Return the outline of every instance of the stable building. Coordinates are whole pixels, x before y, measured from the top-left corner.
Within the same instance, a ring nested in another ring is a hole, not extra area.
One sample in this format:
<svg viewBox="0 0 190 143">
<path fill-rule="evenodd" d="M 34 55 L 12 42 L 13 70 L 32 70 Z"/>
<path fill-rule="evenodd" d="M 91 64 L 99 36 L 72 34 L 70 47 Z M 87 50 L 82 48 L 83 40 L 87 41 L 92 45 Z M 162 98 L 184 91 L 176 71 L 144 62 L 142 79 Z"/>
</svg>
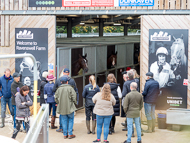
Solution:
<svg viewBox="0 0 190 143">
<path fill-rule="evenodd" d="M 56 0 L 49 2 L 34 0 L 5 0 L 1 1 L 0 12 L 1 29 L 0 36 L 1 37 L 0 44 L 1 48 L 0 53 L 5 54 L 32 53 L 36 58 L 38 67 L 38 80 L 41 81 L 41 73 L 45 70 L 51 71 L 55 76 L 59 77 L 64 68 L 69 68 L 72 72 L 72 63 L 78 59 L 78 55 L 85 56 L 87 53 L 88 67 L 88 72 L 82 71 L 78 75 L 71 73 L 71 75 L 75 80 L 79 89 L 80 99 L 78 108 L 82 108 L 84 105 L 83 99 L 81 94 L 84 87 L 88 82 L 88 76 L 94 74 L 101 87 L 106 80 L 107 74 L 111 73 L 115 74 L 122 87 L 123 82 L 121 73 L 128 67 L 135 68 L 139 66 L 140 76 L 140 88 L 143 90 L 146 80 L 145 74 L 151 70 L 151 66 L 154 62 L 158 61 L 156 51 L 161 47 L 165 47 L 168 53 L 165 61 L 172 67 L 171 71 L 175 75 L 169 74 L 170 70 L 163 70 L 164 74 L 161 78 L 165 78 L 166 80 L 161 87 L 166 96 L 159 100 L 164 107 L 158 110 L 165 110 L 170 107 L 190 108 L 189 74 L 189 62 L 188 53 L 189 41 L 190 1 L 182 0 L 156 0 L 145 3 L 128 3 L 125 1 L 111 0 L 104 3 L 100 1 L 90 0 L 86 3 L 79 2 L 68 0 L 60 1 Z M 33 65 L 30 60 L 24 59 L 3 59 L 0 64 L 1 67 L 0 72 L 3 76 L 4 69 L 10 67 L 13 74 L 16 71 L 22 73 L 23 78 L 22 81 L 32 80 Z M 99 26 L 99 33 L 98 37 L 84 38 L 72 38 L 72 27 L 78 25 L 95 26 Z M 124 26 L 123 36 L 116 37 L 105 37 L 103 31 L 103 27 L 115 25 Z M 56 26 L 67 26 L 67 38 L 56 38 Z M 117 64 L 112 68 L 107 68 L 107 59 L 112 52 L 117 53 Z M 140 65 L 134 63 L 134 52 L 135 48 L 140 48 Z M 131 36 L 127 33 L 129 29 L 140 29 L 141 33 L 140 36 Z M 183 92 L 178 88 L 178 93 L 173 97 L 171 91 L 177 85 L 182 88 Z M 186 56 L 186 60 L 181 58 Z M 170 82 L 171 78 L 175 82 Z M 165 91 L 166 87 L 170 89 Z"/>
</svg>

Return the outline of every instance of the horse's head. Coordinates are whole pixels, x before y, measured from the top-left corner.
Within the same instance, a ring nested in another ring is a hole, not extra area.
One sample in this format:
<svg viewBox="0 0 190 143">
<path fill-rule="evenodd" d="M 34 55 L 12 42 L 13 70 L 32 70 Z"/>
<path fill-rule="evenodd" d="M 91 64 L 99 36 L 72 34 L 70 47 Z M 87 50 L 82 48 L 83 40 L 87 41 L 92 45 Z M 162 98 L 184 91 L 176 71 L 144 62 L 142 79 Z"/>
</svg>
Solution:
<svg viewBox="0 0 190 143">
<path fill-rule="evenodd" d="M 185 53 L 185 48 L 183 40 L 183 35 L 181 35 L 181 38 L 177 38 L 177 39 L 173 36 L 174 41 L 171 47 L 171 60 L 170 64 L 173 66 L 178 65 L 181 61 Z"/>
<path fill-rule="evenodd" d="M 88 72 L 88 61 L 86 57 L 87 57 L 87 54 L 84 55 L 86 56 L 81 56 L 79 53 L 79 61 L 80 67 L 85 71 L 83 72 Z"/>
<path fill-rule="evenodd" d="M 111 66 L 114 67 L 117 63 L 117 52 L 114 53 L 113 50 L 111 56 L 109 56 L 108 61 L 108 63 L 111 63 Z"/>
</svg>

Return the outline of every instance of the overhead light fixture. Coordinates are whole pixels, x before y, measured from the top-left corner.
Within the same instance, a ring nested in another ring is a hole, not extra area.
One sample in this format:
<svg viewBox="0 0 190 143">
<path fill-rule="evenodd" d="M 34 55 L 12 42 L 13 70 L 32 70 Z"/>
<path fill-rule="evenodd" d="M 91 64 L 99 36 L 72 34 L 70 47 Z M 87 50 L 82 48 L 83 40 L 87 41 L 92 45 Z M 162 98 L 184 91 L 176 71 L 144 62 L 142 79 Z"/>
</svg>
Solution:
<svg viewBox="0 0 190 143">
<path fill-rule="evenodd" d="M 81 21 L 81 23 L 94 23 L 94 21 L 92 20 L 88 20 L 90 21 Z"/>
<path fill-rule="evenodd" d="M 86 23 L 82 23 L 81 21 L 80 25 L 84 25 Z"/>
<path fill-rule="evenodd" d="M 113 22 L 104 22 L 104 24 L 109 24 L 107 25 L 114 24 L 114 22 Z"/>
<path fill-rule="evenodd" d="M 129 24 L 129 25 L 133 23 L 128 22 L 124 22 L 121 24 Z"/>
<path fill-rule="evenodd" d="M 108 15 L 103 15 L 99 16 L 99 18 L 110 18 L 110 16 Z"/>
<path fill-rule="evenodd" d="M 130 16 L 125 19 L 132 19 L 134 18 Z"/>
<path fill-rule="evenodd" d="M 67 22 L 69 21 L 65 18 L 63 19 L 55 20 L 58 22 Z"/>
<path fill-rule="evenodd" d="M 115 23 L 112 25 L 121 25 L 121 23 Z"/>
</svg>

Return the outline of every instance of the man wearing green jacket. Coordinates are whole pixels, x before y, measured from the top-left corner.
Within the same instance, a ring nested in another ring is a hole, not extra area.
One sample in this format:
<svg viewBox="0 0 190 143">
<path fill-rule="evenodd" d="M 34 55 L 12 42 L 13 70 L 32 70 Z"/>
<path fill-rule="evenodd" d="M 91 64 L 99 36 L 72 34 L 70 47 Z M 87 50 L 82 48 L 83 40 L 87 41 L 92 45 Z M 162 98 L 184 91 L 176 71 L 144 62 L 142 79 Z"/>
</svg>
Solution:
<svg viewBox="0 0 190 143">
<path fill-rule="evenodd" d="M 133 124 L 133 120 L 134 120 L 136 128 L 137 134 L 137 143 L 141 143 L 141 136 L 140 119 L 140 110 L 142 109 L 143 105 L 143 99 L 142 94 L 141 94 L 136 90 L 137 88 L 137 84 L 136 82 L 132 82 L 130 85 L 130 88 L 131 92 L 126 95 L 123 103 L 123 107 L 125 114 L 126 112 L 127 118 L 128 135 L 128 137 L 126 141 L 123 142 L 126 143 L 131 143 L 132 129 Z"/>
<path fill-rule="evenodd" d="M 76 93 L 72 86 L 68 84 L 68 79 L 67 77 L 63 77 L 61 80 L 62 85 L 56 90 L 55 97 L 55 101 L 57 104 L 57 113 L 60 114 L 61 123 L 63 127 L 63 132 L 65 140 L 67 138 L 71 139 L 76 137 L 73 135 L 72 130 L 73 132 L 74 116 L 74 112 L 76 109 L 75 104 L 77 104 L 76 97 Z"/>
</svg>

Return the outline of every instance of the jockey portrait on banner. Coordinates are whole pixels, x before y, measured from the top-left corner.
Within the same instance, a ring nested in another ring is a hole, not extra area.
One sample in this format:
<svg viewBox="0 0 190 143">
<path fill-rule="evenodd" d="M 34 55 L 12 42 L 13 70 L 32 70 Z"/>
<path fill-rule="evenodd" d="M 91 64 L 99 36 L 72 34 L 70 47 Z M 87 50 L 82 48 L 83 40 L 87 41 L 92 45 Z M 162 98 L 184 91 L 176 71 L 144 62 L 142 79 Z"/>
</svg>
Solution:
<svg viewBox="0 0 190 143">
<path fill-rule="evenodd" d="M 186 108 L 187 104 L 187 86 L 184 86 L 183 83 L 187 78 L 188 80 L 187 76 L 188 70 L 187 72 L 188 62 L 187 58 L 188 52 L 188 30 L 182 29 L 184 30 L 168 29 L 150 29 L 149 32 L 150 36 L 149 37 L 149 71 L 153 73 L 154 75 L 154 80 L 158 81 L 160 89 L 160 92 L 157 103 L 157 109 L 167 109 L 170 107 L 177 107 Z M 179 104 L 172 104 L 174 103 L 181 103 Z"/>
</svg>

